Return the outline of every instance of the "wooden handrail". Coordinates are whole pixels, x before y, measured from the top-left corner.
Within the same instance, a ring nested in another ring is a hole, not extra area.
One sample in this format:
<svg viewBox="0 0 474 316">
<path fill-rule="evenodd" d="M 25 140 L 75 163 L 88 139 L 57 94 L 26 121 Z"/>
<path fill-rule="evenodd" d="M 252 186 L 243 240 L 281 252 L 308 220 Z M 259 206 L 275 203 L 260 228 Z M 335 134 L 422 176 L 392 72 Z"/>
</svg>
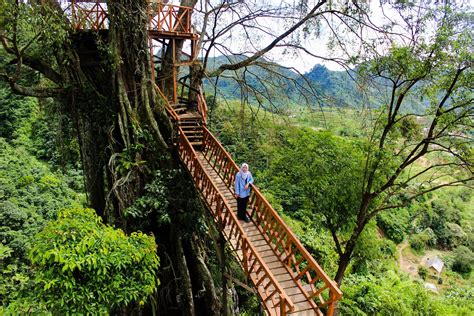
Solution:
<svg viewBox="0 0 474 316">
<path fill-rule="evenodd" d="M 162 91 L 155 82 L 154 84 L 153 82 L 153 86 L 155 90 L 160 96 L 165 103 L 165 108 L 168 114 L 172 119 L 175 123 L 178 123 L 180 121 L 180 117 L 170 104 L 170 103 L 167 98 Z"/>
<path fill-rule="evenodd" d="M 156 11 L 152 6 L 152 1 L 148 1 L 149 30 L 159 31 L 187 33 L 192 33 L 191 24 L 191 18 L 192 8 L 190 7 L 169 4 L 165 4 L 160 2 L 154 4 L 156 7 Z"/>
<path fill-rule="evenodd" d="M 104 1 L 78 1 L 72 0 L 70 6 L 67 7 L 66 10 L 71 10 L 71 17 L 73 28 L 77 30 L 93 30 L 98 31 L 106 28 L 108 24 L 108 19 L 107 10 L 104 6 Z"/>
<path fill-rule="evenodd" d="M 207 125 L 207 121 L 208 109 L 207 105 L 202 88 L 200 88 L 197 96 L 198 98 L 197 103 L 198 107 L 198 111 L 201 115 L 203 120 L 203 124 L 206 125 Z"/>
<path fill-rule="evenodd" d="M 331 280 L 294 234 L 288 227 L 255 185 L 252 185 L 252 191 L 250 201 L 252 212 L 251 216 L 258 226 L 260 230 L 265 237 L 271 244 L 274 251 L 281 259 L 309 300 L 316 298 L 320 301 L 315 303 L 318 308 L 328 307 L 328 314 L 331 314 L 334 308 L 334 303 L 342 297 L 342 293 L 336 283 Z M 239 170 L 239 168 L 230 155 L 210 131 L 205 127 L 203 127 L 204 135 L 204 146 L 203 153 L 226 184 L 229 189 L 233 190 L 233 183 L 235 179 L 235 175 Z M 322 293 L 329 291 L 327 300 L 323 300 Z M 323 285 L 317 285 L 318 281 L 322 281 Z"/>
<path fill-rule="evenodd" d="M 181 127 L 178 127 L 179 135 L 179 150 L 180 158 L 186 166 L 192 177 L 197 188 L 202 194 L 209 208 L 213 214 L 214 219 L 228 240 L 235 239 L 236 243 L 230 243 L 236 253 L 242 251 L 242 256 L 241 263 L 245 272 L 250 278 L 254 284 L 263 302 L 267 306 L 267 301 L 271 299 L 274 306 L 280 307 L 281 315 L 285 315 L 294 310 L 294 305 L 255 248 L 249 240 L 241 224 L 223 196 L 219 192 L 218 188 L 198 158 L 195 150 L 185 135 Z M 278 294 L 279 300 L 274 296 Z M 269 286 L 272 285 L 273 289 Z"/>
</svg>

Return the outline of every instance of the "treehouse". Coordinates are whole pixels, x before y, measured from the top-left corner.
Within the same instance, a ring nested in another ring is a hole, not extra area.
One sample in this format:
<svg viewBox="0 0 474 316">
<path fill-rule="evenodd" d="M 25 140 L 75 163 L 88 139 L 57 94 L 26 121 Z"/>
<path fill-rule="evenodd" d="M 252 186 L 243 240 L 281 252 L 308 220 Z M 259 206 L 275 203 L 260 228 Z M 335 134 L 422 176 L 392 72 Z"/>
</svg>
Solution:
<svg viewBox="0 0 474 316">
<path fill-rule="evenodd" d="M 153 75 L 156 89 L 166 103 L 166 110 L 174 124 L 178 136 L 177 147 L 180 159 L 189 172 L 202 199 L 218 228 L 240 264 L 266 312 L 270 315 L 330 315 L 334 313 L 335 305 L 342 295 L 337 285 L 323 270 L 261 193 L 258 188 L 252 185 L 252 191 L 247 211 L 251 219 L 248 223 L 238 219 L 236 214 L 237 203 L 233 196 L 233 184 L 238 167 L 230 155 L 206 126 L 207 107 L 200 82 L 193 80 L 193 67 L 199 65 L 196 46 L 199 38 L 192 26 L 192 8 L 168 4 L 158 1 L 150 1 L 146 15 L 148 19 L 148 39 Z M 109 25 L 106 1 L 68 1 L 63 8 L 76 32 L 107 32 Z M 189 53 L 183 53 L 184 49 L 189 49 Z"/>
</svg>

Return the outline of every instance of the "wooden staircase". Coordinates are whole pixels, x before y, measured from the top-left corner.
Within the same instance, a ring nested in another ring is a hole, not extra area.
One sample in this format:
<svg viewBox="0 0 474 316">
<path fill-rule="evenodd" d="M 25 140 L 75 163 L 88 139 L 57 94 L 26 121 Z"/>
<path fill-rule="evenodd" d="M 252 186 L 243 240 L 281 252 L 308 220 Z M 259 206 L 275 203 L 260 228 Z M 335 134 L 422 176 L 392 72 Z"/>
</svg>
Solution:
<svg viewBox="0 0 474 316">
<path fill-rule="evenodd" d="M 182 131 L 182 132 L 191 144 L 197 148 L 201 147 L 203 143 L 203 125 L 202 116 L 197 113 L 183 113 L 178 115 L 180 119 L 178 125 Z"/>
</svg>

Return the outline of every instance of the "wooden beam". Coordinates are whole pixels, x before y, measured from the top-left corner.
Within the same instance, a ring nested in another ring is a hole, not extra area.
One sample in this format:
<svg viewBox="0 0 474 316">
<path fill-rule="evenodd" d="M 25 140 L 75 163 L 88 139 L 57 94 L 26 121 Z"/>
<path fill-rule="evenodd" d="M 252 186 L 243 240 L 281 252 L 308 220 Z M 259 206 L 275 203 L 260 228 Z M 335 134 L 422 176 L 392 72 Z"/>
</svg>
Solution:
<svg viewBox="0 0 474 316">
<path fill-rule="evenodd" d="M 240 281 L 232 276 L 226 273 L 223 275 L 229 280 L 243 288 L 248 291 L 254 294 L 258 293 L 256 291 L 256 290 L 250 287 L 244 283 Z"/>
</svg>

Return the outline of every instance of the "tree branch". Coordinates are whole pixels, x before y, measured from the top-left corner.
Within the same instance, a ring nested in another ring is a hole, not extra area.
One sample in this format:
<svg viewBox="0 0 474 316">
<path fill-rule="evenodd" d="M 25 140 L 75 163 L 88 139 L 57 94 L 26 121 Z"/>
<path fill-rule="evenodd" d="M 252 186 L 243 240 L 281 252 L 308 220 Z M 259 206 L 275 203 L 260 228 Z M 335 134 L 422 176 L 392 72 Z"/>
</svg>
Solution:
<svg viewBox="0 0 474 316">
<path fill-rule="evenodd" d="M 249 65 L 256 60 L 261 57 L 272 49 L 280 42 L 300 27 L 307 21 L 312 18 L 323 13 L 316 14 L 314 13 L 328 1 L 326 0 L 321 0 L 306 16 L 276 38 L 268 45 L 264 48 L 258 51 L 253 55 L 240 62 L 233 64 L 224 64 L 220 66 L 215 70 L 209 74 L 209 77 L 213 77 L 219 75 L 226 70 L 235 70 Z"/>
</svg>

